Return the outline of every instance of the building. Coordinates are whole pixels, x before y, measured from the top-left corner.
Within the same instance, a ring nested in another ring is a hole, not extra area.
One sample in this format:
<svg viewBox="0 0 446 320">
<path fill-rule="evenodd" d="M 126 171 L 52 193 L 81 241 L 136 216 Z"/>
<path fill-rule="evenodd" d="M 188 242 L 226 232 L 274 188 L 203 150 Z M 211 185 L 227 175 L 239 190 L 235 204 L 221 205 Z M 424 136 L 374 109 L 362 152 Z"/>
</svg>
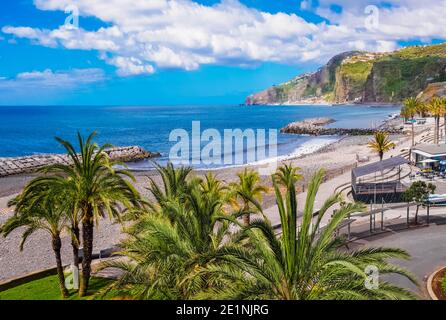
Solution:
<svg viewBox="0 0 446 320">
<path fill-rule="evenodd" d="M 411 159 L 418 167 L 423 168 L 435 168 L 439 166 L 442 162 L 446 160 L 446 144 L 421 144 L 412 148 L 411 153 Z"/>
<path fill-rule="evenodd" d="M 355 201 L 358 201 L 366 203 L 380 203 L 383 201 L 386 203 L 394 203 L 401 202 L 403 193 L 407 190 L 407 187 L 401 183 L 401 166 L 406 165 L 410 162 L 402 157 L 398 156 L 353 169 L 351 181 L 352 189 L 352 195 Z"/>
</svg>

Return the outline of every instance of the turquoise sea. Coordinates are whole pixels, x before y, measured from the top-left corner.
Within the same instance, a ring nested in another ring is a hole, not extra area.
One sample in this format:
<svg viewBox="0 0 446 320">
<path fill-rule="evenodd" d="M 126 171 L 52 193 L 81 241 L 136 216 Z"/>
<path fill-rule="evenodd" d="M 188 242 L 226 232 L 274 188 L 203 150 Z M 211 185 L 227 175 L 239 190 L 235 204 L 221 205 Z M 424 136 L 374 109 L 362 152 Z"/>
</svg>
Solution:
<svg viewBox="0 0 446 320">
<path fill-rule="evenodd" d="M 399 112 L 399 107 L 363 106 L 259 106 L 245 107 L 234 105 L 221 105 L 195 106 L 185 105 L 183 106 L 0 106 L 0 157 L 9 157 L 48 153 L 59 153 L 64 151 L 54 139 L 55 135 L 74 142 L 77 130 L 85 135 L 94 130 L 98 132 L 97 142 L 102 143 L 110 143 L 117 146 L 138 145 L 152 151 L 160 152 L 162 156 L 158 161 L 163 162 L 167 161 L 169 152 L 175 142 L 169 142 L 169 136 L 172 130 L 181 128 L 191 133 L 192 121 L 201 121 L 201 130 L 216 129 L 222 134 L 225 129 L 279 129 L 291 122 L 316 117 L 331 117 L 337 121 L 331 127 L 357 128 L 374 127 L 379 125 L 391 114 Z M 339 138 L 337 137 L 314 137 L 278 134 L 278 156 L 282 156 L 310 151 Z M 131 164 L 131 168 L 144 170 L 152 167 L 150 162 L 144 161 Z M 195 165 L 200 167 L 205 165 Z"/>
</svg>

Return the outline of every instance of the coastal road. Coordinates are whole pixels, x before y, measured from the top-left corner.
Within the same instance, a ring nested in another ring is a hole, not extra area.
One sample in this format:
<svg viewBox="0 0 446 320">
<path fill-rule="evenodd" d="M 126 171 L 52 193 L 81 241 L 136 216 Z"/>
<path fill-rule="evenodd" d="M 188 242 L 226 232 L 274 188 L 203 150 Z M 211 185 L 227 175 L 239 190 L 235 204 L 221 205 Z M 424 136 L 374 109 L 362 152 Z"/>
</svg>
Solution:
<svg viewBox="0 0 446 320">
<path fill-rule="evenodd" d="M 420 287 L 419 289 L 409 281 L 399 276 L 391 276 L 388 280 L 402 287 L 408 288 L 420 294 L 422 298 L 429 299 L 426 288 L 426 281 L 428 276 L 433 272 L 439 268 L 446 265 L 446 225 L 432 224 L 427 227 L 421 227 L 417 229 L 409 229 L 401 231 L 374 236 L 361 241 L 364 246 L 383 247 L 392 247 L 404 249 L 411 255 L 411 259 L 407 261 L 395 260 L 397 261 L 391 261 L 400 266 L 405 268 L 414 274 L 418 280 Z"/>
</svg>

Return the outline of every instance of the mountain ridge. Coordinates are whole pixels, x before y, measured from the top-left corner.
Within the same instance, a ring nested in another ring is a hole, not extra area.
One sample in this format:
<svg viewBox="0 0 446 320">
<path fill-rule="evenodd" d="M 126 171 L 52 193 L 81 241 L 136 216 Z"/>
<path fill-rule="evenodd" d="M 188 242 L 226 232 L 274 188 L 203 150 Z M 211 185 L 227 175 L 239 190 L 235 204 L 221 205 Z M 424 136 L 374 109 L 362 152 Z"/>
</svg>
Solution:
<svg viewBox="0 0 446 320">
<path fill-rule="evenodd" d="M 366 103 L 396 104 L 400 103 L 409 96 L 416 96 L 431 84 L 446 81 L 446 43 L 435 45 L 406 47 L 396 51 L 387 53 L 374 53 L 362 51 L 349 51 L 336 55 L 315 72 L 302 74 L 284 83 L 276 85 L 258 93 L 253 94 L 246 98 L 246 105 L 281 104 L 285 105 L 302 104 L 333 104 Z"/>
</svg>

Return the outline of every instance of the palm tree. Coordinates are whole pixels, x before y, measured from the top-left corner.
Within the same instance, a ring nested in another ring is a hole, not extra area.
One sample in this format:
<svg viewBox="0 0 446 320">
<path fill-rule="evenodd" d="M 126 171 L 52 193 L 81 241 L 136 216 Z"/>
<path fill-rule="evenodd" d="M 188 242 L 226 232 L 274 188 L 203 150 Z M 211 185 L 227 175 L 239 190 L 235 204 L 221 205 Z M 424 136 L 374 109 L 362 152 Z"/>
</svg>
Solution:
<svg viewBox="0 0 446 320">
<path fill-rule="evenodd" d="M 428 108 L 426 104 L 427 103 L 424 103 L 420 101 L 419 100 L 419 104 L 417 106 L 416 111 L 417 109 L 417 114 L 418 114 L 422 117 L 426 117 L 426 113 L 428 112 Z"/>
<path fill-rule="evenodd" d="M 428 109 L 430 113 L 434 118 L 435 119 L 434 136 L 434 144 L 438 144 L 439 142 L 439 133 L 440 121 L 440 117 L 444 115 L 445 111 L 442 104 L 442 99 L 436 96 L 434 96 L 431 100 L 428 105 Z"/>
<path fill-rule="evenodd" d="M 47 167 L 41 171 L 49 177 L 56 176 L 58 180 L 66 179 L 66 187 L 70 196 L 68 200 L 71 204 L 73 225 L 80 219 L 82 226 L 82 240 L 83 248 L 82 275 L 79 293 L 81 297 L 86 295 L 88 288 L 91 271 L 94 231 L 94 225 L 99 223 L 101 219 L 107 216 L 111 218 L 119 218 L 123 208 L 131 208 L 135 206 L 140 206 L 139 194 L 128 180 L 134 180 L 133 176 L 127 171 L 114 168 L 115 163 L 111 162 L 104 151 L 109 145 L 99 146 L 91 141 L 96 133 L 91 133 L 85 141 L 78 132 L 78 140 L 80 153 L 78 154 L 72 144 L 59 138 L 55 138 L 66 150 L 72 164 L 58 164 Z"/>
<path fill-rule="evenodd" d="M 164 167 L 156 163 L 154 163 L 156 169 L 158 173 L 162 180 L 162 187 L 160 187 L 156 181 L 149 177 L 149 185 L 148 189 L 156 200 L 155 204 L 159 206 L 157 207 L 163 206 L 164 203 L 167 203 L 173 199 L 177 199 L 187 193 L 185 189 L 188 185 L 187 180 L 190 175 L 192 171 L 192 167 L 183 167 L 175 168 L 171 162 L 167 162 L 169 163 Z"/>
<path fill-rule="evenodd" d="M 347 204 L 336 210 L 328 224 L 320 231 L 321 221 L 334 205 L 339 204 L 342 199 L 341 194 L 335 194 L 328 198 L 316 215 L 314 212 L 315 198 L 324 176 L 323 169 L 316 173 L 310 182 L 300 227 L 298 233 L 297 208 L 295 185 L 297 179 L 296 168 L 285 166 L 274 176 L 273 180 L 282 227 L 282 236 L 278 239 L 269 221 L 256 220 L 244 229 L 244 234 L 249 240 L 249 246 L 231 252 L 232 260 L 238 267 L 231 270 L 214 264 L 208 271 L 218 277 L 221 271 L 228 281 L 222 290 L 214 289 L 207 293 L 214 298 L 251 299 L 279 299 L 283 300 L 298 299 L 407 299 L 414 298 L 411 292 L 381 280 L 378 288 L 365 285 L 367 267 L 373 265 L 379 268 L 380 276 L 393 273 L 400 274 L 415 283 L 414 278 L 406 271 L 385 261 L 390 258 L 400 258 L 405 259 L 409 257 L 407 253 L 399 249 L 370 248 L 354 251 L 338 250 L 343 241 L 333 237 L 340 223 L 349 215 L 365 210 L 362 204 Z M 287 188 L 284 196 L 280 190 L 280 186 Z"/>
<path fill-rule="evenodd" d="M 400 116 L 403 118 L 404 122 L 411 118 L 412 116 L 412 112 L 411 108 L 407 107 L 404 103 L 403 106 L 400 111 Z"/>
<path fill-rule="evenodd" d="M 414 123 L 413 119 L 415 115 L 416 114 L 420 112 L 422 113 L 423 111 L 423 105 L 417 98 L 411 97 L 406 99 L 403 103 L 403 107 L 401 111 L 401 115 L 406 119 L 410 118 L 412 121 L 411 120 L 412 126 L 412 146 L 414 146 L 415 142 L 415 134 Z"/>
<path fill-rule="evenodd" d="M 380 131 L 378 131 L 374 133 L 374 140 L 373 140 L 368 143 L 368 147 L 379 155 L 381 162 L 383 159 L 384 153 L 394 148 L 395 147 L 395 143 L 394 143 L 389 139 L 389 135 L 387 133 Z"/>
<path fill-rule="evenodd" d="M 27 227 L 22 236 L 22 241 L 20 245 L 20 250 L 22 251 L 27 240 L 33 233 L 39 230 L 43 230 L 51 236 L 52 242 L 52 248 L 55 256 L 60 290 L 63 298 L 67 298 L 69 295 L 67 288 L 65 286 L 65 279 L 61 255 L 61 249 L 62 245 L 61 238 L 61 234 L 67 225 L 67 221 L 66 217 L 61 209 L 60 204 L 61 197 L 56 198 L 48 195 L 47 190 L 41 189 L 42 194 L 40 199 L 30 199 L 23 193 L 8 204 L 16 206 L 14 215 L 5 222 L 0 228 L 0 232 L 6 237 L 13 231 L 22 227 Z"/>
<path fill-rule="evenodd" d="M 252 170 L 245 169 L 243 172 L 237 174 L 239 181 L 230 185 L 233 195 L 232 203 L 237 209 L 241 209 L 244 213 L 243 218 L 245 226 L 250 223 L 250 216 L 254 213 L 261 212 L 262 210 L 260 203 L 262 200 L 262 194 L 268 191 L 267 187 L 263 186 L 260 182 L 260 178 L 257 172 Z M 241 201 L 241 207 L 239 203 L 239 201 Z"/>
<path fill-rule="evenodd" d="M 73 254 L 73 264 L 79 271 L 79 247 L 81 242 L 80 235 L 80 231 L 81 217 L 79 209 L 77 207 L 76 190 L 76 186 L 72 179 L 67 179 L 65 175 L 61 174 L 47 175 L 45 174 L 30 181 L 25 187 L 22 193 L 29 201 L 38 201 L 43 195 L 41 190 L 47 190 L 47 192 L 56 195 L 63 195 L 63 199 L 59 204 L 60 208 L 64 213 L 69 223 L 68 226 L 68 230 L 71 235 L 71 242 Z M 43 172 L 48 170 L 45 168 L 38 171 Z"/>
<path fill-rule="evenodd" d="M 125 295 L 129 295 L 135 299 L 190 299 L 206 288 L 220 287 L 222 283 L 215 277 L 211 279 L 201 272 L 207 265 L 226 260 L 224 250 L 234 245 L 228 232 L 230 223 L 234 218 L 224 213 L 225 196 L 224 187 L 213 175 L 208 175 L 203 179 L 192 179 L 186 182 L 186 188 L 187 192 L 167 201 L 163 201 L 157 212 L 147 212 L 139 217 L 138 221 L 131 227 L 127 229 L 129 237 L 123 244 L 123 251 L 119 253 L 127 259 L 103 263 L 102 268 L 117 268 L 123 271 L 123 275 L 117 281 L 107 288 L 105 292 L 112 289 L 120 291 Z M 182 169 L 173 169 L 179 174 Z"/>
</svg>

